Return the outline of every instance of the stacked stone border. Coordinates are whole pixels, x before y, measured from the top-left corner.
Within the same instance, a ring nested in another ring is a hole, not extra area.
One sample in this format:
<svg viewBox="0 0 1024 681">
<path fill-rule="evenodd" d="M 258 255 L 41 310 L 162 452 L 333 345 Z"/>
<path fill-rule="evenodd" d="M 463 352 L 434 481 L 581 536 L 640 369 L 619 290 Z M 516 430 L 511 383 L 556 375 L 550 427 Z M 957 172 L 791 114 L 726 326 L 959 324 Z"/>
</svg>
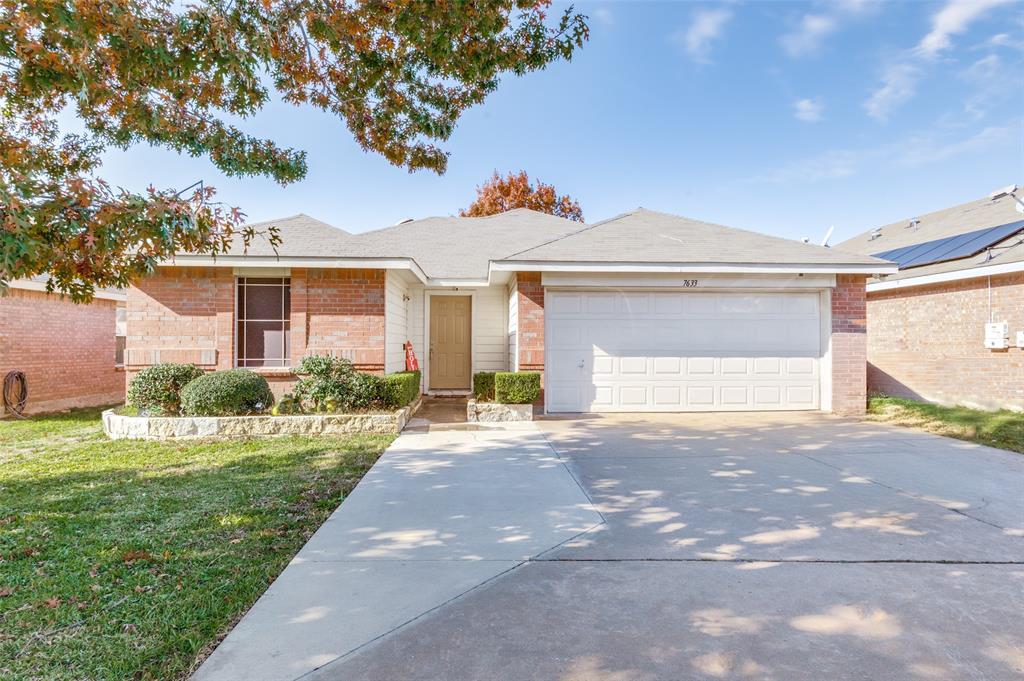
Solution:
<svg viewBox="0 0 1024 681">
<path fill-rule="evenodd" d="M 533 421 L 533 404 L 510 404 L 486 402 L 481 402 L 471 399 L 467 403 L 467 421 L 472 423 L 481 422 L 498 422 Z"/>
<path fill-rule="evenodd" d="M 103 411 L 102 418 L 105 434 L 112 439 L 161 440 L 195 439 L 199 438 L 225 440 L 252 437 L 269 437 L 287 435 L 337 435 L 359 433 L 397 434 L 403 430 L 409 419 L 421 405 L 421 399 L 417 399 L 414 403 L 389 413 L 366 414 L 338 414 L 268 415 L 218 417 L 157 417 L 120 415 L 113 409 Z"/>
</svg>

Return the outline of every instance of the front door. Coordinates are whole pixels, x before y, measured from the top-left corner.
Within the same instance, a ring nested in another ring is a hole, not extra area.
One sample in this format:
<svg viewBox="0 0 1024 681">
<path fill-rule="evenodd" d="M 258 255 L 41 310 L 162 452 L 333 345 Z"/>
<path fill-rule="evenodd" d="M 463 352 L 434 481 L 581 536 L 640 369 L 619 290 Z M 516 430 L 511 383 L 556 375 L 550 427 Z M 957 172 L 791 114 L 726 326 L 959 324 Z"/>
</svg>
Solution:
<svg viewBox="0 0 1024 681">
<path fill-rule="evenodd" d="M 429 388 L 436 390 L 465 390 L 471 388 L 471 296 L 436 295 L 430 298 Z"/>
</svg>

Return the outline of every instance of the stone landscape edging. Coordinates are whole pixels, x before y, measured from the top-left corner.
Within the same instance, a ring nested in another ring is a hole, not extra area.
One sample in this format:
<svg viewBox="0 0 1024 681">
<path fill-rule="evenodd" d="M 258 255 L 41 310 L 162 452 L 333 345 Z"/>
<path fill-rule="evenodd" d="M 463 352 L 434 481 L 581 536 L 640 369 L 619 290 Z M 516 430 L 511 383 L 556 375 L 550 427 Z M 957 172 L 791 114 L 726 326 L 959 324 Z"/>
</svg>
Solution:
<svg viewBox="0 0 1024 681">
<path fill-rule="evenodd" d="M 503 403 L 481 402 L 471 399 L 467 403 L 467 422 L 498 422 L 533 421 L 533 404 L 511 404 Z"/>
<path fill-rule="evenodd" d="M 200 438 L 219 439 L 230 439 L 248 437 L 266 437 L 282 435 L 335 435 L 365 432 L 369 433 L 398 434 L 422 403 L 418 397 L 412 404 L 389 413 L 369 414 L 318 414 L 203 417 L 132 416 L 119 414 L 112 408 L 102 413 L 104 433 L 111 439 L 167 440 Z"/>
</svg>

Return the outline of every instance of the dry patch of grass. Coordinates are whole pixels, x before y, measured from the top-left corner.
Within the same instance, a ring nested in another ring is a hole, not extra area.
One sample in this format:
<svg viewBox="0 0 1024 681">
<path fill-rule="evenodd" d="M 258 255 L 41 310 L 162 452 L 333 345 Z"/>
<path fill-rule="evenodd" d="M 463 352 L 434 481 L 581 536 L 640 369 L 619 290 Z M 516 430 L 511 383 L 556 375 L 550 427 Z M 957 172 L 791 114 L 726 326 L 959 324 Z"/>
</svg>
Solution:
<svg viewBox="0 0 1024 681">
<path fill-rule="evenodd" d="M 998 448 L 1024 453 L 1024 414 L 1005 410 L 992 412 L 960 407 L 949 407 L 899 398 L 887 397 L 874 397 L 869 400 L 868 418 L 872 420 L 921 429 L 941 435 Z"/>
<path fill-rule="evenodd" d="M 391 436 L 301 437 L 230 442 L 154 442 L 108 441 L 102 434 L 98 409 L 0 423 L 0 654 L 0 679 L 183 679 L 268 586 L 297 551 L 362 477 L 390 442 Z"/>
</svg>

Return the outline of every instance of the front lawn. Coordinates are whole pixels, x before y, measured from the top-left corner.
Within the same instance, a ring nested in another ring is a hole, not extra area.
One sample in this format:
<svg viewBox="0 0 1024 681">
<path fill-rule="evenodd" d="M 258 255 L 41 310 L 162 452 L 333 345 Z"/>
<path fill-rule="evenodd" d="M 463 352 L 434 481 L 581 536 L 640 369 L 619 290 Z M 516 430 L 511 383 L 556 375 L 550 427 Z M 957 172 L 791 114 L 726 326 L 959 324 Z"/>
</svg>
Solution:
<svg viewBox="0 0 1024 681">
<path fill-rule="evenodd" d="M 103 436 L 97 409 L 0 424 L 0 679 L 184 679 L 255 600 L 370 467 L 394 436 L 303 437 L 218 443 L 110 441 Z"/>
<path fill-rule="evenodd" d="M 872 420 L 918 428 L 942 435 L 1002 449 L 1024 453 L 1024 414 L 1005 410 L 993 412 L 960 407 L 948 407 L 905 399 L 889 397 L 874 397 L 869 400 L 868 416 Z"/>
</svg>

